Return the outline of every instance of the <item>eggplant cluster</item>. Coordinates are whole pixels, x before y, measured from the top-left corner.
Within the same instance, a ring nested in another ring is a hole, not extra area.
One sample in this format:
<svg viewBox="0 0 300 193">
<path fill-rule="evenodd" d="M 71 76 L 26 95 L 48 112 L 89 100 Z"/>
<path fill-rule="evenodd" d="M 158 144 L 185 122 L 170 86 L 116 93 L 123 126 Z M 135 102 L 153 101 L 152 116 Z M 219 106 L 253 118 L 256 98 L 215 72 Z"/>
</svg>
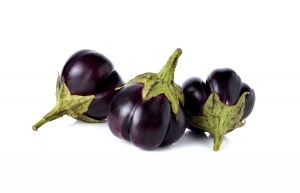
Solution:
<svg viewBox="0 0 300 193">
<path fill-rule="evenodd" d="M 174 82 L 174 73 L 182 51 L 179 47 L 173 53 L 163 67 L 158 73 L 148 72 L 139 75 L 125 83 L 108 58 L 93 50 L 80 50 L 74 53 L 67 61 L 58 77 L 56 84 L 56 106 L 31 128 L 35 131 L 45 123 L 66 115 L 70 116 L 78 120 L 91 123 L 99 123 L 107 120 L 110 131 L 117 137 L 131 142 L 136 146 L 143 149 L 154 149 L 158 147 L 173 144 L 181 138 L 187 128 L 199 132 L 209 132 L 214 138 L 214 145 L 213 150 L 219 151 L 224 135 L 245 124 L 245 120 L 253 110 L 256 98 L 254 90 L 243 81 L 235 71 L 229 68 L 222 68 L 213 70 L 204 82 L 200 77 L 192 77 L 188 79 L 180 86 Z"/>
</svg>

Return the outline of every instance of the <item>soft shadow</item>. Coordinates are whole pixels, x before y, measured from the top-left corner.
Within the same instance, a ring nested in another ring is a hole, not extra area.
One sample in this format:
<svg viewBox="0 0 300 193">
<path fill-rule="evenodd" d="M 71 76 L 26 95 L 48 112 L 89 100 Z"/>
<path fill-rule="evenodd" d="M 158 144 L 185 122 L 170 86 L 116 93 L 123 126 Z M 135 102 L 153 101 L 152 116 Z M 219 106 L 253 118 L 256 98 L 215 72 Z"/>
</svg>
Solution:
<svg viewBox="0 0 300 193">
<path fill-rule="evenodd" d="M 173 144 L 166 146 L 162 146 L 155 148 L 157 149 L 150 150 L 156 152 L 168 150 L 173 149 L 177 149 L 182 147 L 186 147 L 195 144 L 203 146 L 209 146 L 210 141 L 207 136 L 205 132 L 197 132 L 189 130 L 186 130 L 182 137 L 176 142 Z"/>
<path fill-rule="evenodd" d="M 221 151 L 225 149 L 229 146 L 231 145 L 231 141 L 225 136 L 224 135 L 221 146 L 219 151 Z M 213 147 L 213 140 L 214 142 L 213 136 L 209 134 L 208 137 L 210 139 L 211 139 L 212 143 L 211 150 Z"/>
<path fill-rule="evenodd" d="M 179 147 L 183 147 L 188 145 L 192 145 L 193 144 L 206 147 L 210 147 L 212 144 L 212 143 L 211 139 L 209 139 L 206 132 L 197 132 L 187 129 L 184 134 L 174 145 L 174 146 Z"/>
<path fill-rule="evenodd" d="M 178 141 L 173 144 L 166 146 L 159 147 L 151 150 L 144 149 L 140 149 L 142 150 L 152 152 L 158 152 L 172 149 L 185 148 L 191 146 L 197 146 L 210 150 L 212 150 L 214 142 L 213 136 L 206 132 L 196 131 L 192 131 L 194 130 L 187 129 L 183 135 Z M 68 126 L 67 125 L 68 128 L 73 127 L 78 127 L 82 128 L 82 127 L 86 126 L 98 129 L 103 128 L 108 128 L 108 124 L 107 121 L 106 121 L 102 123 L 88 123 L 80 121 L 77 120 Z M 221 147 L 219 151 L 223 151 L 222 150 L 227 148 L 231 143 L 231 141 L 225 136 L 224 135 L 223 141 Z M 125 142 L 124 146 L 125 145 L 129 145 L 130 143 L 133 147 L 137 148 L 130 142 L 125 140 L 119 139 Z"/>
<path fill-rule="evenodd" d="M 197 132 L 187 129 L 184 134 L 178 141 L 173 144 L 168 146 L 159 147 L 154 151 L 163 151 L 167 149 L 176 149 L 184 147 L 193 146 L 195 146 L 204 147 L 205 149 L 212 150 L 214 144 L 214 140 L 212 136 L 208 133 L 199 131 L 200 132 Z M 224 135 L 223 141 L 221 147 L 219 151 L 221 151 L 226 148 L 231 144 L 231 141 L 225 136 Z"/>
<path fill-rule="evenodd" d="M 106 119 L 103 123 L 89 123 L 77 120 L 78 121 L 76 121 L 73 123 L 67 126 L 68 127 L 82 127 L 86 126 L 96 128 L 94 127 L 100 128 L 104 127 L 108 127 Z"/>
</svg>

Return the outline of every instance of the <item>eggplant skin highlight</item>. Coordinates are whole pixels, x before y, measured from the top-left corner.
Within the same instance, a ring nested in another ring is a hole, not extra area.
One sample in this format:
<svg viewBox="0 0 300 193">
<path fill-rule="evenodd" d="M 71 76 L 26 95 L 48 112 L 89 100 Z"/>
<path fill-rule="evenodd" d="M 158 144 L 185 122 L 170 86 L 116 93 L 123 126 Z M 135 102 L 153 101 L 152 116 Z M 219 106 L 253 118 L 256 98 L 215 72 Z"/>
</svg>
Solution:
<svg viewBox="0 0 300 193">
<path fill-rule="evenodd" d="M 179 105 L 178 120 L 172 111 L 170 103 L 164 95 L 159 95 L 144 103 L 143 104 L 142 96 L 143 84 L 130 84 L 121 89 L 113 98 L 110 103 L 108 109 L 108 124 L 112 133 L 119 138 L 132 142 L 134 145 L 143 149 L 153 149 L 162 146 L 167 146 L 177 141 L 184 133 L 186 126 L 186 117 L 182 104 Z"/>
</svg>

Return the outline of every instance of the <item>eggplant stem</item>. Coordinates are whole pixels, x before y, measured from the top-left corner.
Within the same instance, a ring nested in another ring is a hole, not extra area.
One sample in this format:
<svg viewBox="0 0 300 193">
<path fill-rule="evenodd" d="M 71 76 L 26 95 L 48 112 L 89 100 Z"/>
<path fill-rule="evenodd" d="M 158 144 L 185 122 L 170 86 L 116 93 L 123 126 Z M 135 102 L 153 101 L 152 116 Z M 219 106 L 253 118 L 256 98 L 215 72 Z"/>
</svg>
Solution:
<svg viewBox="0 0 300 193">
<path fill-rule="evenodd" d="M 172 107 L 172 111 L 176 117 L 176 121 L 178 117 L 179 107 L 179 103 L 184 104 L 184 97 L 183 92 L 180 86 L 174 83 L 174 74 L 179 58 L 183 51 L 178 47 L 169 58 L 168 60 L 161 70 L 157 73 L 148 72 L 148 73 L 141 74 L 130 80 L 126 83 L 120 87 L 116 88 L 116 90 L 120 89 L 129 84 L 135 83 L 139 83 L 144 84 L 143 90 L 142 91 L 142 95 L 143 103 L 148 101 L 153 98 L 161 94 L 165 95 Z"/>
<path fill-rule="evenodd" d="M 38 131 L 36 130 L 43 125 L 48 122 L 56 119 L 60 117 L 61 117 L 66 114 L 66 111 L 62 111 L 60 106 L 57 104 L 50 112 L 45 115 L 42 119 L 32 126 L 32 128 L 34 131 Z"/>
<path fill-rule="evenodd" d="M 47 122 L 43 117 L 42 119 L 32 126 L 32 128 L 34 131 L 38 131 L 36 130 Z"/>
<path fill-rule="evenodd" d="M 182 50 L 179 48 L 177 48 L 170 57 L 167 62 L 163 67 L 157 74 L 158 77 L 164 80 L 164 82 L 173 82 L 174 78 L 174 74 L 176 66 L 177 66 L 178 60 L 181 54 L 182 54 Z"/>
<path fill-rule="evenodd" d="M 97 120 L 89 117 L 83 114 L 87 111 L 90 104 L 94 98 L 94 95 L 83 96 L 75 95 L 71 95 L 70 91 L 66 85 L 64 81 L 63 80 L 61 85 L 60 86 L 59 79 L 60 81 L 60 77 L 59 75 L 57 79 L 56 90 L 56 104 L 54 108 L 39 121 L 35 124 L 31 128 L 36 131 L 37 129 L 46 123 L 53 120 L 63 116 L 67 115 L 78 120 L 79 120 L 92 123 L 96 123 L 103 122 L 103 120 Z"/>
<path fill-rule="evenodd" d="M 224 135 L 240 127 L 244 126 L 245 123 L 240 120 L 243 115 L 245 106 L 246 95 L 250 93 L 248 92 L 243 93 L 236 104 L 232 106 L 228 106 L 222 103 L 218 94 L 213 92 L 209 96 L 203 107 L 203 115 L 199 116 L 190 116 L 188 119 L 191 125 L 195 127 L 205 131 L 211 134 L 214 138 L 214 143 L 213 150 L 217 152 L 220 148 Z"/>
<path fill-rule="evenodd" d="M 34 131 L 37 131 L 38 129 L 39 128 L 46 123 L 55 119 L 49 120 L 48 120 L 44 118 L 42 118 L 42 119 L 33 125 L 32 128 Z"/>
<path fill-rule="evenodd" d="M 221 135 L 218 137 L 214 137 L 214 143 L 213 150 L 215 151 L 219 151 L 220 147 L 222 143 L 223 137 L 225 135 Z"/>
</svg>

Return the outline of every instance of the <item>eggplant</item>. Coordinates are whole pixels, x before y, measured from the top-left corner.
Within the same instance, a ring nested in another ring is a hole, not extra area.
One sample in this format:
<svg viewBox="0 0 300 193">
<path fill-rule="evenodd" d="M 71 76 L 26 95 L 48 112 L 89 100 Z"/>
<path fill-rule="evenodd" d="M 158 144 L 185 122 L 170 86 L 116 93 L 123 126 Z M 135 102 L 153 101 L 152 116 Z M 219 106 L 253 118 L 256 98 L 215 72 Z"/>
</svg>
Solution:
<svg viewBox="0 0 300 193">
<path fill-rule="evenodd" d="M 115 88 L 124 84 L 124 82 L 119 74 L 115 69 L 111 61 L 106 57 L 104 55 L 93 50 L 84 49 L 78 51 L 71 55 L 63 67 L 61 75 L 58 75 L 56 86 L 56 104 L 54 108 L 39 121 L 31 127 L 35 131 L 45 123 L 66 115 L 78 120 L 91 123 L 97 123 L 102 122 L 106 119 L 108 106 L 110 100 L 116 92 Z"/>
<path fill-rule="evenodd" d="M 131 142 L 136 146 L 142 149 L 154 149 L 160 146 L 166 146 L 174 143 L 181 138 L 186 128 L 186 115 L 183 107 L 184 101 L 183 93 L 181 87 L 174 82 L 174 74 L 178 59 L 182 52 L 182 50 L 178 48 L 174 52 L 169 59 L 160 72 L 156 73 L 147 73 L 139 75 L 122 86 L 118 88 L 119 92 L 114 95 L 109 104 L 107 117 L 108 125 L 112 133 L 117 137 Z"/>
<path fill-rule="evenodd" d="M 219 151 L 224 135 L 236 129 L 245 125 L 245 119 L 252 113 L 255 103 L 256 98 L 254 90 L 252 88 L 242 81 L 238 74 L 232 68 L 220 68 L 212 71 L 207 78 L 205 83 L 200 77 L 191 77 L 183 82 L 182 87 L 185 99 L 184 109 L 185 108 L 187 116 L 187 128 L 196 131 L 201 131 L 210 133 L 214 139 L 214 144 L 213 151 Z"/>
</svg>

